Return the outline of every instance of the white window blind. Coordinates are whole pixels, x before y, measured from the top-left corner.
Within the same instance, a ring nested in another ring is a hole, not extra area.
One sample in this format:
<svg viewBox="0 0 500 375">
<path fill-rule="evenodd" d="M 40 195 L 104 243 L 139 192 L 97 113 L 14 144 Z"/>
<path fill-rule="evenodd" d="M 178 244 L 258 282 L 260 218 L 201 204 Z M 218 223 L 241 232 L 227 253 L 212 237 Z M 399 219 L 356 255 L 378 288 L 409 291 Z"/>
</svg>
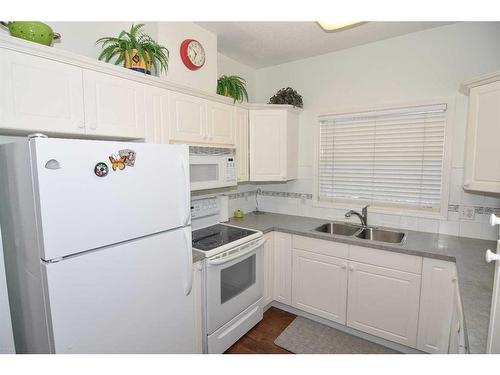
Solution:
<svg viewBox="0 0 500 375">
<path fill-rule="evenodd" d="M 337 115 L 320 117 L 318 186 L 319 200 L 360 200 L 380 205 L 390 205 L 410 207 L 416 209 L 439 211 L 440 207 L 445 138 L 446 115 L 446 104 Z"/>
</svg>

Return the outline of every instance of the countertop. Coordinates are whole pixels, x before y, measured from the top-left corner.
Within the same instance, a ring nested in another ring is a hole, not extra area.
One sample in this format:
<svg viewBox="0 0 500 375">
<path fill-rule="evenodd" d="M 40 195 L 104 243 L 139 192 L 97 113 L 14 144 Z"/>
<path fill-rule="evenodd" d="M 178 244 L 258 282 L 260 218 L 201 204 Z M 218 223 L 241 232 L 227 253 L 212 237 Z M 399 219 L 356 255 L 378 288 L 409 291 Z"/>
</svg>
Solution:
<svg viewBox="0 0 500 375">
<path fill-rule="evenodd" d="M 466 329 L 466 338 L 470 353 L 485 353 L 489 321 L 494 275 L 494 265 L 485 262 L 484 257 L 486 248 L 495 249 L 496 245 L 495 241 L 467 238 L 407 230 L 398 230 L 407 233 L 406 241 L 402 244 L 392 244 L 367 241 L 351 237 L 339 236 L 334 236 L 313 231 L 313 229 L 330 220 L 271 213 L 259 215 L 248 213 L 243 219 L 231 218 L 228 223 L 246 228 L 259 230 L 265 233 L 272 231 L 277 231 L 345 243 L 431 258 L 440 259 L 456 263 L 460 294 L 464 311 L 464 317 Z"/>
</svg>

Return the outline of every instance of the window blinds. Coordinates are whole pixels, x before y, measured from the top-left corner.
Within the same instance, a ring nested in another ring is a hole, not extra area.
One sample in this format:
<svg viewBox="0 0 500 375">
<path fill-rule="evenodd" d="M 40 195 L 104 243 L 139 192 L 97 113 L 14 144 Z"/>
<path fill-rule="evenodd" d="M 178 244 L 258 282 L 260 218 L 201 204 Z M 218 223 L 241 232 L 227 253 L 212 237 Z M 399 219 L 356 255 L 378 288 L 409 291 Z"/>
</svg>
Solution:
<svg viewBox="0 0 500 375">
<path fill-rule="evenodd" d="M 318 182 L 320 200 L 360 200 L 380 204 L 402 206 L 435 211 L 440 209 L 446 117 L 446 104 L 347 114 L 320 118 Z"/>
</svg>

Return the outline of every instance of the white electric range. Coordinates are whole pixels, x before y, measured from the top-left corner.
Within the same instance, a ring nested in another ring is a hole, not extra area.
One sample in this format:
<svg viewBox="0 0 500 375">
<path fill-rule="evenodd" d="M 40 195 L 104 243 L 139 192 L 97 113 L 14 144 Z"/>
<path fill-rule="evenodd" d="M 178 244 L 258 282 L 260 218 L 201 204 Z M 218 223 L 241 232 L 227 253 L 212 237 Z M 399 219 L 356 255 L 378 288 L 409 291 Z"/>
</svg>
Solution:
<svg viewBox="0 0 500 375">
<path fill-rule="evenodd" d="M 261 304 L 263 295 L 263 246 L 265 241 L 262 232 L 221 223 L 221 208 L 224 197 L 210 196 L 192 198 L 191 205 L 193 233 L 192 246 L 194 250 L 204 255 L 203 268 L 204 330 L 204 353 L 222 353 L 262 319 L 263 313 Z"/>
</svg>

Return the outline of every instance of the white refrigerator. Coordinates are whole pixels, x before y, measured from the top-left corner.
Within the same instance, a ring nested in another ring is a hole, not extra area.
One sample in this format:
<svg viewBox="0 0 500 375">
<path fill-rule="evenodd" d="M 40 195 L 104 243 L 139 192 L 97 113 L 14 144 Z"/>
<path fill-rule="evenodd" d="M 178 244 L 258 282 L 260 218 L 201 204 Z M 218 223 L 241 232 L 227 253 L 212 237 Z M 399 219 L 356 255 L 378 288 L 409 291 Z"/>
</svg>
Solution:
<svg viewBox="0 0 500 375">
<path fill-rule="evenodd" d="M 32 138 L 0 146 L 0 217 L 15 345 L 17 353 L 189 353 L 196 352 L 194 304 L 192 289 L 192 264 L 188 146 L 62 139 Z"/>
</svg>

